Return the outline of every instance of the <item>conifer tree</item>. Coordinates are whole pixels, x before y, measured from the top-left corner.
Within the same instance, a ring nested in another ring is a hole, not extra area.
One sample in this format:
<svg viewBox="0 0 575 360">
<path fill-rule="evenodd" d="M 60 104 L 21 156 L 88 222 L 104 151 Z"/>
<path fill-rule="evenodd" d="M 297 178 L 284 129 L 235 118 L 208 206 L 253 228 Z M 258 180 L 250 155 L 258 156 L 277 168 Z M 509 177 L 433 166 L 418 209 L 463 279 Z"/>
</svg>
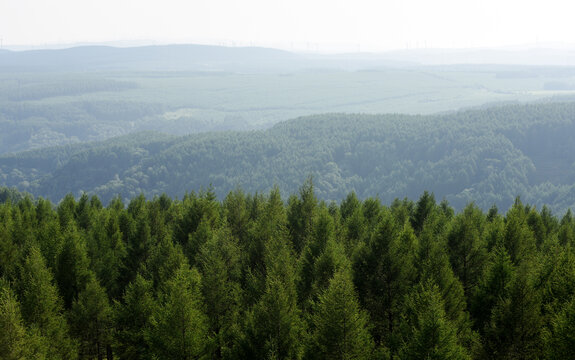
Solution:
<svg viewBox="0 0 575 360">
<path fill-rule="evenodd" d="M 411 224 L 416 234 L 420 235 L 419 234 L 422 230 L 425 222 L 428 216 L 430 216 L 436 207 L 436 203 L 435 198 L 433 193 L 429 194 L 426 190 L 417 202 L 415 208 L 413 215 L 410 219 Z"/>
<path fill-rule="evenodd" d="M 419 242 L 419 255 L 417 263 L 420 269 L 419 282 L 426 283 L 436 284 L 443 303 L 446 317 L 455 327 L 457 336 L 461 343 L 470 348 L 476 337 L 471 330 L 471 323 L 467 309 L 467 304 L 462 284 L 454 274 L 450 264 L 445 242 L 444 235 L 445 230 L 441 224 L 444 218 L 437 214 L 433 214 L 428 218 L 420 235 Z"/>
<path fill-rule="evenodd" d="M 55 277 L 58 285 L 59 291 L 64 301 L 65 309 L 71 308 L 73 302 L 77 299 L 78 295 L 85 287 L 90 277 L 89 262 L 87 254 L 86 245 L 84 240 L 73 225 L 68 225 L 64 235 L 64 241 L 62 250 L 58 256 Z"/>
<path fill-rule="evenodd" d="M 146 334 L 150 331 L 150 321 L 156 304 L 153 295 L 153 289 L 152 282 L 138 274 L 133 282 L 127 286 L 122 302 L 116 302 L 114 306 L 114 320 L 117 331 L 116 334 L 115 349 L 120 359 L 134 360 L 147 359 L 151 359 L 150 346 L 146 338 Z"/>
<path fill-rule="evenodd" d="M 511 209 L 507 213 L 506 218 L 504 238 L 504 244 L 514 264 L 518 265 L 519 264 L 528 257 L 535 253 L 536 243 L 534 235 L 529 226 L 527 220 L 527 213 L 519 198 L 517 198 L 515 203 Z"/>
<path fill-rule="evenodd" d="M 290 196 L 288 203 L 288 212 L 287 216 L 288 220 L 288 227 L 294 250 L 299 255 L 307 243 L 309 241 L 313 231 L 317 208 L 318 201 L 315 195 L 314 190 L 313 181 L 311 177 L 309 177 L 300 189 L 299 194 L 300 194 L 299 198 L 295 196 Z"/>
<path fill-rule="evenodd" d="M 89 235 L 87 243 L 87 250 L 92 269 L 111 298 L 118 298 L 121 294 L 121 288 L 120 280 L 122 272 L 124 269 L 123 265 L 127 254 L 126 246 L 122 239 L 122 234 L 120 230 L 118 220 L 113 212 L 107 211 L 101 211 L 93 214 L 95 220 L 90 227 Z"/>
<path fill-rule="evenodd" d="M 518 270 L 509 287 L 508 296 L 499 298 L 492 312 L 491 321 L 485 332 L 485 353 L 499 359 L 537 359 L 541 357 L 543 348 L 542 341 L 543 320 L 541 316 L 541 306 L 540 297 L 533 285 L 532 274 L 527 266 L 522 265 Z"/>
<path fill-rule="evenodd" d="M 477 285 L 479 278 L 482 273 L 487 256 L 485 244 L 482 237 L 485 220 L 481 210 L 472 203 L 464 209 L 462 213 L 455 217 L 451 230 L 448 235 L 448 248 L 450 257 L 450 261 L 455 274 L 457 275 L 463 286 L 466 298 L 469 299 L 473 289 Z"/>
<path fill-rule="evenodd" d="M 313 321 L 313 344 L 309 358 L 326 359 L 371 359 L 373 355 L 373 343 L 368 328 L 368 316 L 360 307 L 349 272 L 345 270 L 339 270 L 331 280 L 327 288 L 320 296 L 314 310 Z"/>
<path fill-rule="evenodd" d="M 188 264 L 180 245 L 175 243 L 169 238 L 164 237 L 150 247 L 149 254 L 140 271 L 146 278 L 152 281 L 155 290 L 159 289 L 167 281 L 172 278 L 175 273 L 183 266 Z"/>
<path fill-rule="evenodd" d="M 53 277 L 51 272 L 46 266 L 39 249 L 32 247 L 29 251 L 29 253 L 25 260 L 22 272 L 21 286 L 23 295 L 22 300 L 22 309 L 23 317 L 28 325 L 35 329 L 39 335 L 46 339 L 47 349 L 47 356 L 51 359 L 71 359 L 75 357 L 76 353 L 76 349 L 69 336 L 69 332 L 68 325 L 64 316 L 62 302 L 58 294 L 57 288 L 53 283 Z"/>
<path fill-rule="evenodd" d="M 303 326 L 294 296 L 294 284 L 284 283 L 279 276 L 268 274 L 265 292 L 248 315 L 248 322 L 246 332 L 246 343 L 243 350 L 245 358 L 271 359 L 301 359 L 303 348 Z"/>
<path fill-rule="evenodd" d="M 244 276 L 243 287 L 245 291 L 246 304 L 253 305 L 265 290 L 266 282 L 267 268 L 266 259 L 269 257 L 267 253 L 270 244 L 280 244 L 287 246 L 288 236 L 286 210 L 280 195 L 279 187 L 275 186 L 271 191 L 266 202 L 256 207 L 263 207 L 259 216 L 255 219 L 248 236 L 249 240 L 249 244 L 241 244 L 243 258 Z M 290 262 L 293 256 L 290 254 Z M 258 203 L 262 200 L 257 200 Z"/>
<path fill-rule="evenodd" d="M 224 200 L 223 205 L 225 212 L 225 218 L 233 236 L 234 236 L 238 239 L 239 243 L 246 243 L 251 221 L 246 196 L 240 188 L 233 191 L 230 191 Z"/>
<path fill-rule="evenodd" d="M 112 310 L 105 290 L 101 287 L 96 278 L 92 274 L 87 282 L 85 287 L 74 302 L 70 312 L 71 331 L 79 342 L 79 350 L 80 358 L 89 359 L 102 359 L 105 357 L 109 360 L 113 357 L 111 348 L 112 340 L 111 336 L 112 324 Z"/>
<path fill-rule="evenodd" d="M 164 286 L 159 296 L 159 302 L 152 315 L 146 337 L 147 341 L 150 345 L 150 350 L 154 358 L 182 360 L 208 358 L 208 326 L 207 319 L 201 309 L 200 276 L 197 271 L 189 269 L 187 265 L 182 265 Z"/>
<path fill-rule="evenodd" d="M 299 359 L 303 353 L 303 344 L 302 337 L 304 333 L 304 324 L 300 316 L 300 311 L 297 305 L 297 296 L 295 282 L 295 273 L 293 256 L 287 243 L 281 239 L 270 239 L 266 247 L 266 279 L 265 290 L 263 294 L 247 315 L 247 321 L 241 353 L 243 358 L 273 359 Z"/>
<path fill-rule="evenodd" d="M 315 264 L 318 258 L 324 251 L 329 241 L 334 241 L 335 233 L 334 223 L 326 207 L 323 207 L 318 210 L 318 216 L 312 238 L 303 251 L 299 263 L 299 280 L 297 283 L 298 293 L 301 304 L 309 299 L 315 279 Z"/>
<path fill-rule="evenodd" d="M 356 252 L 353 263 L 354 275 L 354 282 L 358 290 L 359 297 L 368 311 L 374 325 L 373 334 L 377 344 L 389 344 L 392 340 L 392 336 L 399 320 L 402 301 L 408 290 L 413 284 L 417 275 L 414 263 L 417 249 L 417 240 L 406 218 L 404 223 L 398 224 L 391 213 L 386 212 L 380 225 L 367 244 Z"/>
<path fill-rule="evenodd" d="M 12 360 L 31 359 L 50 359 L 46 357 L 45 342 L 40 338 L 34 334 L 29 334 L 23 323 L 20 311 L 20 305 L 9 286 L 0 279 L 0 359 Z"/>
<path fill-rule="evenodd" d="M 202 275 L 201 290 L 204 298 L 210 333 L 214 335 L 214 350 L 211 357 L 217 359 L 224 358 L 230 354 L 234 341 L 237 336 L 240 307 L 242 297 L 240 281 L 242 277 L 240 251 L 236 241 L 227 229 L 219 229 L 215 236 L 203 245 L 198 256 L 199 269 Z"/>
<path fill-rule="evenodd" d="M 398 359 L 470 359 L 468 352 L 458 341 L 456 328 L 446 317 L 441 295 L 437 287 L 431 282 L 425 282 L 410 293 L 406 300 L 404 312 L 405 316 L 401 325 L 402 344 L 399 351 Z"/>
<path fill-rule="evenodd" d="M 573 352 L 575 348 L 575 296 L 571 300 L 566 303 L 561 311 L 554 316 L 551 322 L 549 331 L 545 334 L 546 342 L 546 358 L 554 360 L 573 358 Z"/>
<path fill-rule="evenodd" d="M 351 272 L 351 263 L 346 256 L 345 251 L 342 245 L 331 238 L 327 243 L 325 248 L 321 255 L 317 259 L 314 265 L 313 274 L 314 272 L 314 281 L 312 288 L 310 299 L 312 302 L 316 300 L 317 296 L 327 288 L 332 277 L 339 271 L 347 271 Z"/>
<path fill-rule="evenodd" d="M 501 245 L 494 250 L 479 284 L 474 293 L 470 303 L 470 311 L 473 317 L 475 324 L 475 328 L 483 335 L 490 323 L 492 312 L 494 308 L 502 298 L 507 298 L 510 290 L 511 283 L 515 276 L 515 268 L 505 248 Z"/>
<path fill-rule="evenodd" d="M 21 255 L 20 253 L 21 249 L 14 241 L 12 235 L 13 230 L 12 207 L 11 203 L 4 204 L 0 204 L 0 277 L 11 280 L 16 277 L 18 263 Z"/>
</svg>

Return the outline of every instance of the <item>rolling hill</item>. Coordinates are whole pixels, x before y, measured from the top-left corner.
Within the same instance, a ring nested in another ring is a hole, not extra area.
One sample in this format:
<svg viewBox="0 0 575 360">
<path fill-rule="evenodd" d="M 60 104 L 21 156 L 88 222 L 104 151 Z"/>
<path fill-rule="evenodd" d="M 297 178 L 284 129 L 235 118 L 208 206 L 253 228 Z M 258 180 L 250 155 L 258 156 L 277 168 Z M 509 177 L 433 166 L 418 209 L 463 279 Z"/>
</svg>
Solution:
<svg viewBox="0 0 575 360">
<path fill-rule="evenodd" d="M 211 185 L 218 196 L 222 196 L 239 186 L 248 192 L 265 191 L 277 184 L 284 194 L 294 193 L 308 176 L 313 176 L 318 196 L 326 201 L 340 199 L 353 190 L 361 198 L 378 196 L 385 201 L 406 197 L 416 198 L 425 190 L 434 192 L 437 199 L 446 198 L 455 208 L 462 208 L 467 202 L 474 201 L 485 209 L 494 204 L 506 210 L 518 195 L 526 202 L 539 206 L 547 204 L 555 211 L 561 212 L 575 205 L 575 103 L 549 103 L 505 105 L 438 115 L 396 115 L 327 114 L 300 118 L 280 123 L 269 129 L 256 131 L 206 133 L 177 137 L 148 132 L 85 145 L 79 144 L 0 156 L 0 182 L 57 201 L 67 193 L 78 195 L 83 191 L 97 194 L 106 202 L 118 193 L 129 199 L 141 193 L 150 196 L 166 193 L 171 196 L 181 196 L 187 192 Z"/>
</svg>

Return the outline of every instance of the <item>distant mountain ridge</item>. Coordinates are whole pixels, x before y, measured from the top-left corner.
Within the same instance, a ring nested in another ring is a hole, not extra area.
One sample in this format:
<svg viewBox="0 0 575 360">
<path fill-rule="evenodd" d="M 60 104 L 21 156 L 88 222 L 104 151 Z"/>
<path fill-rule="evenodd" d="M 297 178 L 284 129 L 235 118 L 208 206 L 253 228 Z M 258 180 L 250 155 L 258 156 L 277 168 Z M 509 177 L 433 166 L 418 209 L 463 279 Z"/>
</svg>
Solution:
<svg viewBox="0 0 575 360">
<path fill-rule="evenodd" d="M 256 70 L 260 68 L 284 66 L 286 62 L 296 62 L 300 59 L 298 55 L 281 50 L 253 47 L 228 47 L 204 45 L 160 45 L 156 46 L 132 47 L 120 48 L 107 46 L 84 46 L 52 50 L 4 51 L 0 52 L 0 68 L 11 69 L 64 70 L 68 71 L 73 70 L 138 70 L 142 71 L 147 70 L 175 71 L 194 70 L 198 71 L 221 70 L 229 71 L 247 69 Z"/>
<path fill-rule="evenodd" d="M 118 46 L 110 45 L 81 45 L 52 49 L 34 49 L 15 51 L 0 49 L 0 70 L 16 69 L 60 71 L 64 70 L 91 71 L 106 70 L 165 71 L 289 71 L 310 68 L 342 68 L 355 70 L 382 67 L 408 67 L 426 65 L 488 64 L 535 66 L 575 66 L 575 47 L 562 47 L 535 44 L 528 46 L 509 48 L 480 48 L 456 49 L 417 48 L 376 52 L 322 53 L 297 52 L 257 46 L 236 47 L 213 45 L 187 44 L 165 44 L 159 45 Z"/>
</svg>

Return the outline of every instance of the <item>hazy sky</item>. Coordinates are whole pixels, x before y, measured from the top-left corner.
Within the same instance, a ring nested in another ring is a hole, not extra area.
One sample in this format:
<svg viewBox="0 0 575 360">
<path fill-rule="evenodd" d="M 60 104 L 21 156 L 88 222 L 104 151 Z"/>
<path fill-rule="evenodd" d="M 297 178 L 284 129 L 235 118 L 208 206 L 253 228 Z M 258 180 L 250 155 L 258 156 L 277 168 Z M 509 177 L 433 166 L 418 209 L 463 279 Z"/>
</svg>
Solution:
<svg viewBox="0 0 575 360">
<path fill-rule="evenodd" d="M 43 46 L 61 43 L 78 43 L 129 40 L 143 40 L 155 43 L 176 43 L 187 42 L 241 45 L 271 46 L 297 50 L 324 51 L 338 50 L 355 51 L 376 51 L 412 48 L 449 48 L 494 47 L 542 43 L 575 44 L 575 6 L 568 0 L 532 1 L 528 0 L 273 0 L 6 0 L 0 0 L 0 40 L 4 48 L 16 45 L 32 45 Z"/>
</svg>

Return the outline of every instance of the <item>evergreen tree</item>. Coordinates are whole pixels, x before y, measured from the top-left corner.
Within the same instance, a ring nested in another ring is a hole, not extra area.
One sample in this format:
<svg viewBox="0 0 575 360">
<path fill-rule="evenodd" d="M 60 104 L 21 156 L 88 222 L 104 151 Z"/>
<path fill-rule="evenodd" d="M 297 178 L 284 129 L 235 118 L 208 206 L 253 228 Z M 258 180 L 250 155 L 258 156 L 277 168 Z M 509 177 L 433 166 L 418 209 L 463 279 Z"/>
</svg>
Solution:
<svg viewBox="0 0 575 360">
<path fill-rule="evenodd" d="M 246 358 L 271 359 L 297 359 L 301 357 L 303 352 L 303 344 L 304 324 L 300 317 L 300 311 L 297 305 L 297 296 L 295 282 L 295 273 L 293 256 L 286 242 L 281 239 L 270 239 L 266 247 L 266 267 L 267 271 L 265 291 L 258 301 L 247 315 L 247 322 L 241 352 L 241 357 Z"/>
<path fill-rule="evenodd" d="M 263 205 L 256 205 L 264 207 L 258 218 L 254 220 L 254 224 L 249 233 L 249 243 L 239 245 L 242 249 L 244 274 L 243 288 L 245 289 L 245 302 L 249 305 L 253 305 L 265 290 L 267 273 L 266 259 L 268 259 L 269 244 L 281 244 L 281 246 L 287 245 L 288 237 L 286 209 L 282 201 L 278 186 L 274 187 L 270 192 L 268 199 Z M 293 256 L 290 254 L 289 258 L 291 262 Z"/>
<path fill-rule="evenodd" d="M 202 275 L 201 290 L 204 298 L 210 333 L 214 335 L 214 351 L 211 357 L 215 359 L 225 358 L 231 353 L 231 349 L 237 336 L 240 307 L 240 303 L 242 298 L 240 282 L 241 278 L 241 261 L 239 247 L 229 231 L 222 229 L 217 231 L 216 235 L 202 246 L 198 258 L 199 269 Z"/>
<path fill-rule="evenodd" d="M 534 235 L 529 226 L 527 220 L 527 211 L 523 206 L 519 198 L 517 198 L 515 204 L 509 211 L 506 216 L 505 232 L 504 239 L 504 244 L 512 260 L 516 265 L 530 256 L 535 253 L 536 243 Z"/>
<path fill-rule="evenodd" d="M 21 255 L 20 252 L 21 248 L 14 241 L 12 235 L 13 230 L 12 207 L 11 203 L 0 204 L 0 276 L 11 280 L 16 277 L 17 267 Z"/>
<path fill-rule="evenodd" d="M 19 303 L 10 288 L 0 279 L 0 359 L 4 360 L 39 359 L 48 359 L 45 352 L 45 342 L 33 334 L 29 334 L 23 323 L 20 311 Z"/>
<path fill-rule="evenodd" d="M 114 306 L 114 320 L 117 332 L 116 333 L 115 350 L 120 359 L 135 360 L 151 359 L 150 347 L 145 335 L 150 331 L 150 323 L 151 317 L 154 311 L 155 303 L 153 296 L 153 289 L 152 282 L 144 279 L 139 273 L 133 282 L 127 286 L 122 302 L 116 302 Z"/>
<path fill-rule="evenodd" d="M 457 336 L 461 344 L 469 348 L 472 347 L 475 340 L 475 336 L 471 330 L 471 323 L 467 309 L 467 304 L 462 284 L 454 274 L 450 264 L 445 242 L 445 231 L 444 227 L 441 223 L 445 218 L 435 213 L 428 218 L 420 235 L 419 244 L 419 255 L 417 263 L 420 270 L 420 274 L 419 278 L 421 283 L 427 283 L 436 284 L 443 303 L 446 317 L 455 327 Z"/>
<path fill-rule="evenodd" d="M 539 359 L 542 354 L 542 329 L 543 323 L 541 315 L 541 304 L 539 295 L 535 290 L 529 269 L 525 266 L 521 266 L 511 283 L 509 289 L 508 296 L 499 298 L 492 312 L 491 321 L 485 333 L 485 351 L 489 357 L 499 359 Z"/>
<path fill-rule="evenodd" d="M 159 289 L 165 282 L 172 278 L 175 273 L 183 266 L 188 264 L 185 256 L 179 244 L 174 244 L 170 238 L 162 238 L 156 243 L 152 245 L 149 251 L 149 255 L 142 267 L 140 272 L 147 278 L 152 281 L 155 290 Z"/>
<path fill-rule="evenodd" d="M 556 360 L 573 358 L 573 351 L 575 348 L 575 297 L 566 303 L 563 309 L 553 317 L 549 331 L 545 335 L 547 341 L 546 352 L 546 358 Z"/>
<path fill-rule="evenodd" d="M 38 249 L 34 247 L 29 250 L 29 254 L 26 258 L 23 266 L 21 284 L 23 296 L 22 301 L 22 310 L 23 316 L 27 323 L 35 329 L 39 335 L 46 339 L 47 356 L 51 359 L 73 359 L 77 353 L 74 345 L 69 336 L 68 325 L 63 313 L 63 306 L 56 287 L 53 283 L 53 276 L 49 269 L 46 267 L 44 259 Z"/>
<path fill-rule="evenodd" d="M 321 255 L 317 259 L 314 265 L 313 274 L 314 272 L 314 282 L 312 288 L 310 299 L 314 303 L 316 300 L 318 295 L 324 291 L 328 286 L 333 276 L 339 271 L 351 271 L 351 264 L 349 260 L 346 256 L 345 251 L 342 245 L 331 238 L 327 243 L 325 248 Z"/>
<path fill-rule="evenodd" d="M 100 211 L 93 214 L 95 221 L 91 224 L 87 244 L 87 250 L 92 269 L 111 298 L 119 298 L 121 294 L 121 288 L 120 280 L 123 269 L 123 264 L 127 255 L 126 247 L 122 239 L 122 234 L 120 230 L 119 223 L 114 213 L 107 211 Z"/>
<path fill-rule="evenodd" d="M 406 299 L 404 317 L 401 325 L 402 339 L 403 339 L 398 358 L 403 359 L 471 359 L 466 350 L 458 341 L 456 328 L 446 317 L 441 295 L 437 287 L 430 282 L 426 283 L 417 287 Z"/>
<path fill-rule="evenodd" d="M 246 196 L 241 189 L 236 189 L 235 191 L 231 191 L 226 197 L 223 203 L 223 207 L 225 211 L 225 216 L 227 223 L 231 230 L 233 236 L 237 238 L 240 243 L 245 243 L 247 240 L 249 229 L 251 222 Z"/>
<path fill-rule="evenodd" d="M 109 304 L 107 295 L 94 276 L 90 276 L 85 287 L 80 293 L 77 300 L 74 303 L 70 312 L 70 320 L 72 332 L 79 342 L 79 350 L 80 358 L 87 359 L 102 359 L 106 356 L 107 360 L 111 360 L 113 356 L 111 347 L 112 341 L 111 335 L 112 325 L 112 310 Z"/>
<path fill-rule="evenodd" d="M 318 216 L 312 238 L 303 251 L 299 263 L 299 280 L 297 283 L 298 292 L 300 303 L 304 303 L 309 299 L 315 279 L 315 264 L 318 258 L 324 251 L 329 241 L 334 241 L 335 233 L 335 227 L 331 216 L 327 208 L 323 207 L 318 210 Z"/>
<path fill-rule="evenodd" d="M 57 209 L 58 217 L 62 230 L 64 230 L 71 224 L 75 222 L 76 201 L 72 194 L 67 194 L 60 202 Z"/>
<path fill-rule="evenodd" d="M 266 283 L 266 291 L 248 315 L 248 322 L 246 332 L 246 341 L 243 351 L 243 358 L 272 359 L 301 359 L 303 348 L 303 326 L 295 300 L 293 284 L 285 283 L 278 277 L 273 274 L 269 274 Z"/>
<path fill-rule="evenodd" d="M 299 255 L 309 240 L 313 232 L 315 217 L 316 217 L 317 205 L 318 201 L 314 193 L 314 190 L 312 178 L 310 176 L 299 190 L 300 197 L 293 196 L 289 198 L 288 205 L 288 212 L 287 216 L 288 222 L 288 227 L 294 250 Z"/>
<path fill-rule="evenodd" d="M 420 198 L 417 203 L 413 215 L 410 219 L 411 225 L 417 235 L 422 231 L 425 221 L 431 214 L 437 206 L 436 203 L 435 198 L 433 193 L 429 194 L 426 190 Z"/>
<path fill-rule="evenodd" d="M 375 343 L 390 345 L 395 328 L 399 320 L 402 300 L 416 279 L 415 259 L 417 247 L 417 240 L 406 218 L 404 223 L 397 223 L 391 213 L 386 212 L 380 225 L 367 244 L 358 250 L 354 256 L 353 266 L 354 274 L 354 282 L 358 290 L 359 297 L 368 311 L 373 323 L 373 332 Z"/>
<path fill-rule="evenodd" d="M 73 225 L 69 225 L 65 231 L 63 247 L 57 259 L 57 267 L 55 275 L 59 290 L 59 292 L 62 296 L 66 310 L 71 308 L 73 302 L 77 299 L 78 295 L 85 287 L 88 281 L 90 274 L 89 266 L 90 266 L 87 254 L 85 241 Z"/>
<path fill-rule="evenodd" d="M 336 273 L 329 283 L 328 287 L 319 297 L 314 313 L 312 322 L 314 327 L 313 334 L 314 345 L 311 350 L 309 357 L 321 359 L 371 359 L 373 355 L 373 343 L 368 328 L 368 316 L 360 308 L 350 275 L 348 271 L 343 270 Z"/>
<path fill-rule="evenodd" d="M 469 299 L 473 288 L 477 285 L 485 263 L 487 256 L 485 244 L 482 238 L 483 228 L 485 220 L 481 210 L 472 203 L 466 207 L 462 213 L 455 217 L 451 230 L 448 235 L 448 246 L 450 259 L 454 272 L 460 280 L 463 286 L 466 298 Z"/>
<path fill-rule="evenodd" d="M 165 285 L 159 296 L 159 304 L 155 309 L 150 320 L 150 326 L 146 336 L 153 358 L 182 360 L 208 358 L 208 325 L 207 320 L 201 309 L 200 284 L 200 276 L 197 271 L 191 270 L 186 265 L 182 265 Z"/>
<path fill-rule="evenodd" d="M 475 322 L 475 328 L 483 334 L 489 325 L 493 310 L 498 303 L 503 298 L 507 298 L 510 290 L 511 283 L 515 276 L 515 268 L 505 248 L 502 246 L 495 249 L 478 286 L 475 291 L 470 305 L 470 311 Z"/>
</svg>

